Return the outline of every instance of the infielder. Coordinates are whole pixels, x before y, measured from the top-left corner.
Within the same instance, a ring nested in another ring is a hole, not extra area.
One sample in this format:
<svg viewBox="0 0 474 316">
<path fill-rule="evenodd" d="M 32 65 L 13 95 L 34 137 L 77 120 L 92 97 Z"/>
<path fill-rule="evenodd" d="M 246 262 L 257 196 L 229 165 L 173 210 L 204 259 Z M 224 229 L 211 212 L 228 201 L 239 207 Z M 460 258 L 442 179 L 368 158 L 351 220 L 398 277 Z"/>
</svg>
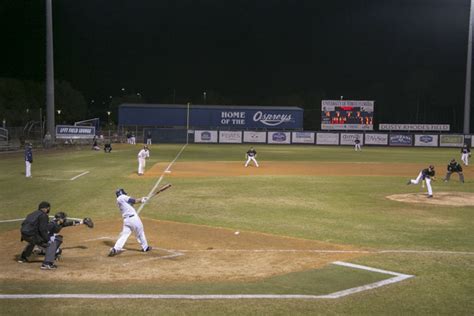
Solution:
<svg viewBox="0 0 474 316">
<path fill-rule="evenodd" d="M 143 149 L 139 151 L 138 155 L 138 175 L 143 175 L 146 163 L 146 159 L 150 157 L 148 147 L 146 144 Z"/>
<path fill-rule="evenodd" d="M 432 198 L 433 194 L 431 184 L 431 180 L 433 179 L 434 181 L 435 177 L 435 172 L 434 167 L 435 166 L 431 165 L 427 168 L 421 171 L 416 179 L 412 179 L 407 182 L 407 185 L 414 184 L 418 184 L 420 180 L 421 180 L 425 181 L 428 192 L 428 198 Z"/>
<path fill-rule="evenodd" d="M 32 147 L 31 143 L 27 143 L 25 147 L 25 167 L 26 167 L 25 171 L 25 175 L 27 178 L 31 178 L 32 177 L 31 170 L 31 166 L 33 162 L 33 158 Z"/>
<path fill-rule="evenodd" d="M 123 228 L 116 243 L 113 248 L 110 249 L 109 256 L 114 256 L 118 254 L 122 251 L 125 244 L 128 238 L 131 234 L 133 232 L 141 246 L 143 252 L 149 252 L 152 248 L 148 245 L 143 226 L 142 222 L 132 205 L 138 203 L 145 203 L 148 199 L 147 197 L 143 197 L 140 199 L 136 199 L 132 197 L 128 196 L 124 189 L 118 189 L 116 192 L 117 200 L 117 204 L 121 213 L 123 220 Z"/>
<path fill-rule="evenodd" d="M 458 164 L 454 158 L 453 158 L 447 167 L 447 172 L 444 182 L 448 182 L 452 173 L 458 173 L 460 182 L 464 183 L 464 177 L 462 167 L 459 163 Z"/>
<path fill-rule="evenodd" d="M 246 156 L 246 158 L 247 160 L 245 164 L 245 167 L 247 167 L 251 160 L 252 161 L 253 161 L 256 167 L 259 167 L 258 163 L 255 158 L 256 158 L 257 154 L 257 153 L 253 147 L 252 147 L 247 151 Z"/>
<path fill-rule="evenodd" d="M 469 147 L 465 144 L 461 149 L 461 159 L 465 166 L 468 166 L 468 161 L 471 154 Z"/>
</svg>

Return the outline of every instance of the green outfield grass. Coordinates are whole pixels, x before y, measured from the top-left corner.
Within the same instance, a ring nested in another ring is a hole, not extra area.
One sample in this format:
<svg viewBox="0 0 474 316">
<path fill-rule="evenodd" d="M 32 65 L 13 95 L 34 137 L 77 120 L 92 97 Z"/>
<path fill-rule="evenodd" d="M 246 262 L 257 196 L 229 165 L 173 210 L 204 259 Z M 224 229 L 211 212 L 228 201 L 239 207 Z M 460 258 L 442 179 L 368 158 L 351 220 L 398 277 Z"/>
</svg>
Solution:
<svg viewBox="0 0 474 316">
<path fill-rule="evenodd" d="M 426 315 L 439 314 L 472 315 L 474 308 L 474 207 L 456 207 L 401 203 L 386 199 L 387 195 L 421 191 L 420 186 L 405 186 L 406 176 L 244 176 L 240 177 L 173 178 L 173 189 L 147 204 L 141 213 L 141 217 L 303 238 L 379 251 L 386 250 L 442 251 L 445 253 L 373 253 L 350 262 L 416 276 L 412 279 L 334 300 L 224 300 L 202 301 L 178 300 L 60 300 L 54 303 L 50 300 L 0 300 L 0 314 L 30 314 L 32 309 L 38 314 L 186 314 L 201 315 L 230 314 L 249 315 L 380 314 Z M 63 210 L 73 217 L 91 217 L 95 220 L 119 219 L 114 191 L 122 186 L 133 196 L 146 196 L 159 178 L 130 177 L 137 169 L 136 155 L 140 146 L 122 145 L 109 154 L 84 148 L 66 150 L 34 151 L 33 179 L 25 179 L 23 153 L 0 154 L 0 180 L 2 205 L 0 220 L 22 218 L 34 209 L 42 199 L 51 202 L 54 211 Z M 58 284 L 51 280 L 28 285 L 28 281 L 1 285 L 0 294 L 41 293 L 234 294 L 276 293 L 320 295 L 385 279 L 384 275 L 332 266 L 319 270 L 299 272 L 254 282 L 150 284 L 145 281 L 124 284 L 93 284 L 86 279 L 80 283 Z M 257 145 L 258 159 L 263 166 L 268 161 L 293 161 L 363 163 L 386 163 L 435 164 L 440 178 L 444 176 L 445 166 L 452 157 L 459 159 L 459 150 L 442 148 L 398 148 L 364 147 L 362 152 L 354 152 L 351 147 L 287 146 Z M 187 146 L 177 161 L 243 161 L 248 145 L 192 145 Z M 183 145 L 153 145 L 147 169 L 155 163 L 171 163 Z M 466 183 L 460 185 L 455 174 L 452 182 L 434 182 L 434 192 L 451 191 L 474 192 L 474 180 L 467 176 Z M 19 228 L 20 222 L 0 223 L 0 233 Z M 67 180 L 85 171 L 90 173 L 73 181 Z M 413 177 L 420 171 L 414 168 Z"/>
</svg>

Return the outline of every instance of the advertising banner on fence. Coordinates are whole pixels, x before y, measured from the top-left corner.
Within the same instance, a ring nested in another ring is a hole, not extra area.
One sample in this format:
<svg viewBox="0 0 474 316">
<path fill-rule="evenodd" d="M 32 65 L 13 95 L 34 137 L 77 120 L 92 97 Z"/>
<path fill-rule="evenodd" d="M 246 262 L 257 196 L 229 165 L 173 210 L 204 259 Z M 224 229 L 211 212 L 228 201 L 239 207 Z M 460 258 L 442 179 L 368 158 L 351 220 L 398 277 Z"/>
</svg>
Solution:
<svg viewBox="0 0 474 316">
<path fill-rule="evenodd" d="M 242 143 L 242 131 L 220 131 L 219 134 L 219 143 Z"/>
<path fill-rule="evenodd" d="M 370 133 L 372 134 L 365 134 L 365 142 L 363 142 L 367 145 L 388 145 L 388 134 L 374 133 Z"/>
<path fill-rule="evenodd" d="M 290 144 L 291 142 L 291 138 L 290 140 L 291 135 L 290 132 L 268 132 L 268 143 L 271 144 Z"/>
<path fill-rule="evenodd" d="M 428 147 L 437 147 L 438 145 L 438 135 L 433 135 L 421 134 L 417 134 L 419 135 L 415 135 L 415 139 L 414 144 L 415 146 Z"/>
<path fill-rule="evenodd" d="M 245 143 L 266 143 L 266 132 L 246 131 L 244 131 L 244 139 L 243 139 Z"/>
<path fill-rule="evenodd" d="M 321 145 L 339 145 L 339 133 L 317 133 L 316 136 L 316 144 Z"/>
<path fill-rule="evenodd" d="M 217 131 L 196 130 L 195 130 L 194 137 L 194 142 L 197 143 L 217 143 L 217 139 L 218 135 Z"/>
<path fill-rule="evenodd" d="M 464 136 L 462 135 L 440 135 L 440 146 L 443 147 L 462 147 L 464 143 Z"/>
<path fill-rule="evenodd" d="M 412 146 L 413 142 L 413 135 L 409 134 L 390 134 L 389 139 L 389 145 L 392 146 Z"/>
<path fill-rule="evenodd" d="M 361 133 L 341 133 L 340 142 L 341 145 L 354 145 L 354 141 L 357 139 L 359 139 L 362 145 L 363 143 L 363 134 Z"/>
<path fill-rule="evenodd" d="M 56 128 L 56 138 L 61 139 L 92 139 L 95 135 L 95 127 L 93 126 L 79 126 L 61 125 L 57 125 Z"/>
<path fill-rule="evenodd" d="M 379 124 L 379 130 L 404 131 L 449 131 L 450 129 L 450 125 L 448 124 Z"/>
<path fill-rule="evenodd" d="M 313 132 L 292 132 L 292 143 L 301 144 L 314 144 L 315 142 L 315 133 Z"/>
<path fill-rule="evenodd" d="M 374 101 L 337 100 L 322 100 L 321 109 L 321 129 L 326 130 L 373 130 L 373 123 Z"/>
</svg>

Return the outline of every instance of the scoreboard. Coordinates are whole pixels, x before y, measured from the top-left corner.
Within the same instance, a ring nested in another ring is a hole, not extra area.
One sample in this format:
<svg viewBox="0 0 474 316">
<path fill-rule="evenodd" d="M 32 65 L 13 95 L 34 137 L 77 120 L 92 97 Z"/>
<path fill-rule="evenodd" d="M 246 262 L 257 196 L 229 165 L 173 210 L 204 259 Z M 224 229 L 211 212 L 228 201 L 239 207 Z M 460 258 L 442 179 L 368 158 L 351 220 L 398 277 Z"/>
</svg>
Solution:
<svg viewBox="0 0 474 316">
<path fill-rule="evenodd" d="M 373 121 L 374 101 L 335 100 L 323 100 L 321 110 L 321 130 L 373 130 Z"/>
</svg>

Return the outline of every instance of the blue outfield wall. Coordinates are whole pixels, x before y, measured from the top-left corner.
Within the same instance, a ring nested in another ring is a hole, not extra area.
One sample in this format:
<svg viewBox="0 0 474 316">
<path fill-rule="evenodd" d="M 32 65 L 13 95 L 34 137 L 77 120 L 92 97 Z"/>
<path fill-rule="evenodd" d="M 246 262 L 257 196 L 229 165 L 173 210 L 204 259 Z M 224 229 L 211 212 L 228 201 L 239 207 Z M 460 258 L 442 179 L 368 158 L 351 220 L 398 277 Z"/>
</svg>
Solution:
<svg viewBox="0 0 474 316">
<path fill-rule="evenodd" d="M 303 126 L 303 109 L 298 107 L 240 106 L 221 106 L 191 105 L 189 108 L 189 124 L 190 128 L 224 129 L 260 129 L 271 130 L 275 129 L 282 130 L 302 130 Z M 119 113 L 118 117 L 119 125 L 126 126 L 145 126 L 168 127 L 187 127 L 188 105 L 147 104 L 123 104 L 119 106 Z"/>
</svg>

